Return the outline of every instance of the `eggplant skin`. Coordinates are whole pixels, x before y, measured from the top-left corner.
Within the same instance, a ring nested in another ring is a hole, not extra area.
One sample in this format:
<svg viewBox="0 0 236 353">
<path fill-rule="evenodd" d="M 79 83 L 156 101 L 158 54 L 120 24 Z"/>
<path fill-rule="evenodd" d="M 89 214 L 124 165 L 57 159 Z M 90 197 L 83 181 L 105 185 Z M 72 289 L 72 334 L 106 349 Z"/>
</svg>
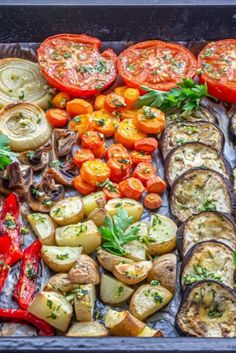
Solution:
<svg viewBox="0 0 236 353">
<path fill-rule="evenodd" d="M 202 211 L 208 211 L 213 210 L 229 214 L 235 215 L 236 204 L 234 191 L 228 179 L 218 172 L 205 168 L 194 168 L 187 171 L 177 178 L 173 184 L 170 194 L 170 210 L 173 217 L 176 221 L 179 224 L 186 221 L 189 217 Z"/>
<path fill-rule="evenodd" d="M 177 146 L 182 144 L 186 142 L 201 142 L 214 147 L 217 151 L 222 152 L 225 140 L 223 132 L 219 128 L 216 124 L 204 121 L 197 122 L 184 122 L 178 122 L 170 124 L 165 128 L 163 132 L 159 141 L 162 158 L 165 159 L 170 151 Z"/>
<path fill-rule="evenodd" d="M 190 284 L 198 282 L 205 279 L 212 279 L 221 282 L 230 287 L 234 289 L 235 281 L 234 282 L 235 274 L 235 268 L 233 262 L 233 250 L 225 244 L 218 241 L 213 240 L 199 243 L 194 246 L 188 251 L 183 260 L 180 273 L 181 285 L 183 290 Z"/>
<path fill-rule="evenodd" d="M 170 114 L 167 114 L 166 117 L 166 125 L 167 125 L 173 122 L 194 122 L 203 121 L 215 123 L 217 122 L 217 120 L 213 113 L 208 109 L 205 107 L 200 106 L 197 110 L 193 110 L 190 115 L 186 117 L 183 113 L 183 111 L 175 111 Z"/>
<path fill-rule="evenodd" d="M 212 280 L 202 281 L 189 287 L 184 296 L 176 316 L 175 325 L 180 334 L 185 336 L 200 337 L 236 337 L 236 317 L 235 313 L 236 309 L 236 293 L 232 289 L 225 285 Z"/>
<path fill-rule="evenodd" d="M 192 246 L 203 241 L 217 240 L 227 245 L 234 250 L 236 247 L 236 225 L 232 216 L 227 214 L 216 211 L 204 211 L 199 213 L 192 216 L 178 228 L 177 233 L 177 247 L 180 257 L 183 258 L 184 256 Z"/>
<path fill-rule="evenodd" d="M 184 143 L 176 147 L 169 152 L 165 161 L 165 174 L 167 182 L 171 186 L 175 179 L 189 169 L 201 167 L 208 168 L 217 171 L 222 174 L 229 179 L 232 184 L 233 182 L 233 171 L 229 162 L 224 158 L 222 154 L 217 151 L 214 147 L 200 142 L 187 142 L 189 143 Z"/>
<path fill-rule="evenodd" d="M 234 144 L 236 144 L 236 113 L 230 118 L 228 127 L 229 135 Z"/>
</svg>

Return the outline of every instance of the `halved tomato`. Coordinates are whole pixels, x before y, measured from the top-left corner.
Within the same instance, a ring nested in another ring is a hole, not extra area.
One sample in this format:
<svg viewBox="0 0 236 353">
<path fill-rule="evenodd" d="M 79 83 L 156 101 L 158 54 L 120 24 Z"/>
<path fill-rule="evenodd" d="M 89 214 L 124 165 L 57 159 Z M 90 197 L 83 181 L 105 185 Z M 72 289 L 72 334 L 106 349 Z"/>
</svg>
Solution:
<svg viewBox="0 0 236 353">
<path fill-rule="evenodd" d="M 140 88 L 142 85 L 150 88 L 167 91 L 176 86 L 178 82 L 181 82 L 184 77 L 189 78 L 195 75 L 197 68 L 197 62 L 193 54 L 186 48 L 178 44 L 160 41 L 158 40 L 151 40 L 149 41 L 141 42 L 129 47 L 120 54 L 118 58 L 118 71 L 126 85 L 132 87 Z"/>
<path fill-rule="evenodd" d="M 207 82 L 208 91 L 210 94 L 222 100 L 229 102 L 236 103 L 236 39 L 225 39 L 214 42 L 212 42 L 205 46 L 198 56 L 198 63 L 200 70 L 200 82 Z"/>
<path fill-rule="evenodd" d="M 70 94 L 77 97 L 86 97 L 96 94 L 105 89 L 115 80 L 117 72 L 116 69 L 116 55 L 112 49 L 108 49 L 102 53 L 98 52 L 101 46 L 101 42 L 99 39 L 82 34 L 60 34 L 48 38 L 42 42 L 38 50 L 38 62 L 42 72 L 47 81 L 53 86 Z"/>
</svg>

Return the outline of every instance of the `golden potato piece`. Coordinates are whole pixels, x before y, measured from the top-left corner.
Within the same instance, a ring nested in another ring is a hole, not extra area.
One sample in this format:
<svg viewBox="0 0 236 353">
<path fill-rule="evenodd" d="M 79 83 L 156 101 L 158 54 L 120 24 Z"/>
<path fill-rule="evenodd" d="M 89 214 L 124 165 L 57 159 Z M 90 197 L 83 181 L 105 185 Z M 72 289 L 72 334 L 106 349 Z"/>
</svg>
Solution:
<svg viewBox="0 0 236 353">
<path fill-rule="evenodd" d="M 111 272 L 113 272 L 114 269 L 117 264 L 124 263 L 133 263 L 134 261 L 130 259 L 128 259 L 124 257 L 112 254 L 105 250 L 101 248 L 97 251 L 97 258 L 101 266 L 105 269 Z"/>
<path fill-rule="evenodd" d="M 66 336 L 71 337 L 102 337 L 107 336 L 108 333 L 106 328 L 100 323 L 94 321 L 91 321 L 87 322 L 77 322 L 72 325 L 66 335 Z"/>
<path fill-rule="evenodd" d="M 113 272 L 114 276 L 121 281 L 127 284 L 132 285 L 136 284 L 142 281 L 146 278 L 147 278 L 148 274 L 152 267 L 152 262 L 150 261 L 142 261 L 138 262 L 129 264 L 122 264 L 122 263 L 115 266 L 115 268 Z"/>
<path fill-rule="evenodd" d="M 98 266 L 96 262 L 89 256 L 84 254 L 82 254 L 78 259 L 73 268 L 69 271 L 68 276 L 69 280 L 70 280 L 77 283 L 84 284 L 99 284 L 100 282 L 100 276 Z"/>
<path fill-rule="evenodd" d="M 109 309 L 105 317 L 105 325 L 109 330 L 112 335 L 117 336 L 137 336 L 144 330 L 145 326 L 145 324 L 136 318 L 128 311 L 124 311 L 118 312 L 114 310 L 110 309 Z"/>
<path fill-rule="evenodd" d="M 81 198 L 77 196 L 73 196 L 75 197 L 69 197 L 62 200 L 58 202 L 51 208 L 50 213 L 51 218 L 59 225 L 63 226 L 64 225 L 74 224 L 82 220 L 84 216 L 83 204 Z"/>
<path fill-rule="evenodd" d="M 42 256 L 44 261 L 48 266 L 50 268 L 54 271 L 57 272 L 67 272 L 72 268 L 76 261 L 78 259 L 82 252 L 82 247 L 67 247 L 49 246 L 43 245 L 42 250 Z"/>
<path fill-rule="evenodd" d="M 79 285 L 81 286 L 76 290 L 76 292 L 74 296 L 74 304 L 75 308 L 76 318 L 78 321 L 82 321 L 84 322 L 93 320 L 93 315 L 96 296 L 95 291 L 95 286 L 92 284 L 87 284 L 83 285 Z"/>
<path fill-rule="evenodd" d="M 100 297 L 102 301 L 106 304 L 115 305 L 117 305 L 125 301 L 130 298 L 134 291 L 132 288 L 119 281 L 115 278 L 103 273 L 101 276 L 100 293 Z"/>
</svg>

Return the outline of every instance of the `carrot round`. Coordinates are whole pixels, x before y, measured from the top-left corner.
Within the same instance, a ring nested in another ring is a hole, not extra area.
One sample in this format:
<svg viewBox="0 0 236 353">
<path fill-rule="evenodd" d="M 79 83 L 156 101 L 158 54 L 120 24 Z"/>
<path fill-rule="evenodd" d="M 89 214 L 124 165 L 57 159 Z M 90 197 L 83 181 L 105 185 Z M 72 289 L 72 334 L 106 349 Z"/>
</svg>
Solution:
<svg viewBox="0 0 236 353">
<path fill-rule="evenodd" d="M 54 96 L 52 100 L 53 105 L 57 108 L 62 109 L 66 108 L 67 101 L 68 103 L 71 99 L 70 95 L 66 92 L 60 92 Z"/>
<path fill-rule="evenodd" d="M 133 109 L 135 106 L 135 105 L 139 98 L 140 94 L 139 90 L 136 88 L 127 88 L 124 93 L 124 97 L 126 104 L 129 109 Z"/>
<path fill-rule="evenodd" d="M 106 97 L 105 95 L 98 95 L 95 99 L 94 106 L 94 110 L 100 110 L 104 108 L 104 105 Z"/>
<path fill-rule="evenodd" d="M 149 193 L 153 193 L 162 194 L 166 189 L 166 184 L 164 180 L 157 176 L 153 177 L 152 177 L 147 181 L 146 188 Z"/>
<path fill-rule="evenodd" d="M 154 152 L 158 147 L 158 143 L 156 139 L 154 138 L 149 137 L 147 138 L 141 139 L 135 142 L 135 150 L 138 151 L 150 153 Z"/>
<path fill-rule="evenodd" d="M 146 195 L 144 199 L 144 205 L 147 209 L 152 210 L 159 208 L 162 206 L 162 200 L 159 194 L 154 193 L 150 193 Z"/>
<path fill-rule="evenodd" d="M 83 195 L 87 195 L 95 191 L 96 187 L 97 186 L 91 185 L 89 184 L 84 181 L 81 177 L 82 176 L 78 176 L 74 178 L 73 183 L 75 189 Z"/>
<path fill-rule="evenodd" d="M 89 114 L 93 112 L 93 109 L 92 104 L 83 99 L 79 99 L 77 98 L 70 101 L 66 104 L 66 109 L 69 114 L 73 117 L 77 115 L 84 114 Z"/>
<path fill-rule="evenodd" d="M 55 127 L 62 127 L 66 125 L 70 116 L 69 116 L 68 112 L 65 111 L 60 109 L 49 109 L 48 111 L 47 109 L 46 116 L 47 120 Z"/>
</svg>

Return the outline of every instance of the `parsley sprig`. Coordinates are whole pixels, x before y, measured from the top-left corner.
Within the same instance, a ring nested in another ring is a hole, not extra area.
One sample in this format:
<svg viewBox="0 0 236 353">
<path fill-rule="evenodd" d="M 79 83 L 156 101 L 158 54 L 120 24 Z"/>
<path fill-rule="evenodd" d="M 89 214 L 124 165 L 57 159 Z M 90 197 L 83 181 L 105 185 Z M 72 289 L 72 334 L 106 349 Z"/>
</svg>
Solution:
<svg viewBox="0 0 236 353">
<path fill-rule="evenodd" d="M 0 134 L 0 170 L 4 170 L 7 165 L 11 164 L 14 159 L 16 158 L 16 154 L 10 151 L 9 140 L 7 136 L 2 134 Z"/>
<path fill-rule="evenodd" d="M 182 82 L 177 85 L 177 88 L 174 88 L 167 92 L 151 89 L 144 86 L 140 87 L 147 92 L 145 95 L 141 96 L 136 104 L 136 107 L 139 108 L 143 106 L 149 106 L 158 108 L 165 113 L 174 109 L 182 108 L 184 113 L 188 114 L 192 111 L 197 109 L 199 106 L 201 98 L 206 97 L 211 97 L 208 93 L 206 84 L 199 84 L 195 83 L 192 79 L 186 79 L 184 78 Z"/>
<path fill-rule="evenodd" d="M 104 242 L 102 247 L 108 251 L 113 254 L 121 256 L 127 254 L 123 246 L 123 245 L 131 241 L 138 239 L 139 236 L 140 224 L 135 225 L 129 229 L 128 228 L 133 222 L 133 217 L 129 216 L 125 209 L 119 209 L 116 215 L 113 216 L 113 218 L 108 216 L 106 217 L 104 225 L 99 228 L 100 233 Z"/>
</svg>

